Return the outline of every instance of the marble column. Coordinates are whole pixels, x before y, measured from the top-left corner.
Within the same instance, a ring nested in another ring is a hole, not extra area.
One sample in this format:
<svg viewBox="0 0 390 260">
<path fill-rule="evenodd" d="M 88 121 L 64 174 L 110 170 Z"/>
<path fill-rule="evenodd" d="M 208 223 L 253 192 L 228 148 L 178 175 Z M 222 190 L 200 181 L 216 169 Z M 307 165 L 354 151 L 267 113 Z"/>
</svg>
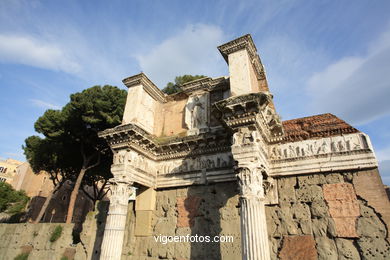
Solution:
<svg viewBox="0 0 390 260">
<path fill-rule="evenodd" d="M 270 255 L 265 212 L 265 199 L 262 179 L 263 179 L 262 173 L 260 168 L 251 168 L 242 167 L 237 169 L 237 175 L 240 187 L 241 219 L 240 217 L 241 225 L 242 260 L 270 260 Z"/>
<path fill-rule="evenodd" d="M 131 193 L 131 186 L 129 183 L 119 182 L 113 182 L 110 187 L 111 189 L 111 194 L 109 210 L 107 218 L 106 223 L 101 249 L 101 253 L 100 260 L 121 260 L 122 249 L 125 231 L 126 219 L 128 207 L 128 203 L 129 197 Z"/>
</svg>

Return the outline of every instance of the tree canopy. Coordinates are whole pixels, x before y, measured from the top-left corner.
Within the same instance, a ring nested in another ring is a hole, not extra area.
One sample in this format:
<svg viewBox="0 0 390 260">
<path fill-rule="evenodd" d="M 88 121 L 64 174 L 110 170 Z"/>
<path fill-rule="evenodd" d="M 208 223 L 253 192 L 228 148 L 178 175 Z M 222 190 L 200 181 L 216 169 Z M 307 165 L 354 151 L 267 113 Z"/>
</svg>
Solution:
<svg viewBox="0 0 390 260">
<path fill-rule="evenodd" d="M 18 191 L 14 190 L 12 186 L 8 183 L 0 182 L 0 212 L 4 212 L 10 214 L 15 214 L 23 212 L 28 201 L 29 201 L 29 197 L 26 195 L 24 191 Z"/>
<path fill-rule="evenodd" d="M 101 180 L 107 180 L 112 176 L 110 172 L 110 166 L 112 162 L 112 153 L 105 141 L 98 137 L 98 132 L 115 126 L 120 124 L 122 118 L 125 105 L 127 92 L 116 87 L 107 85 L 105 86 L 95 86 L 71 95 L 70 100 L 61 110 L 48 110 L 35 123 L 35 130 L 44 136 L 31 136 L 26 139 L 24 149 L 28 161 L 35 172 L 44 171 L 48 172 L 55 184 L 69 180 L 75 183 L 70 202 L 67 221 L 69 223 L 73 213 L 74 204 L 80 186 L 87 184 L 92 185 Z M 96 196 L 101 195 L 101 192 L 97 192 Z"/>
<path fill-rule="evenodd" d="M 202 78 L 206 77 L 208 76 L 200 75 L 185 75 L 181 76 L 176 76 L 174 82 L 168 82 L 165 88 L 162 89 L 163 92 L 169 95 L 170 94 L 181 92 L 181 86 L 186 83 L 192 81 Z"/>
</svg>

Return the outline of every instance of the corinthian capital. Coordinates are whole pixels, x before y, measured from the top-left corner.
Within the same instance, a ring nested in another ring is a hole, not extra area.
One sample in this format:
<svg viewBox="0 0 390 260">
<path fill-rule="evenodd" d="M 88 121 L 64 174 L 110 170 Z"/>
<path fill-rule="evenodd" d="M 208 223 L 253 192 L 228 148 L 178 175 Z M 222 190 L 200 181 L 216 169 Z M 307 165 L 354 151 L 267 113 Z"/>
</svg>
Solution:
<svg viewBox="0 0 390 260">
<path fill-rule="evenodd" d="M 237 172 L 236 175 L 238 179 L 240 188 L 241 197 L 246 198 L 255 198 L 264 199 L 264 193 L 263 182 L 262 169 L 257 167 L 255 168 L 241 167 L 236 169 Z"/>
<path fill-rule="evenodd" d="M 114 181 L 116 180 L 112 179 L 111 178 L 110 183 L 111 196 L 110 200 L 111 204 L 119 205 L 123 206 L 128 204 L 129 196 L 131 195 L 132 189 L 132 183 Z"/>
</svg>

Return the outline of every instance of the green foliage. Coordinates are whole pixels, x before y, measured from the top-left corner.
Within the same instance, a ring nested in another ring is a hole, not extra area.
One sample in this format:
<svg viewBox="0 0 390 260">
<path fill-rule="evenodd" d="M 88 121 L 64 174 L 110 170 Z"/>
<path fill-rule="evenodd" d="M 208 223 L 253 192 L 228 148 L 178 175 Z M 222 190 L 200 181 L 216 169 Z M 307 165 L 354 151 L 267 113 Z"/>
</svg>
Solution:
<svg viewBox="0 0 390 260">
<path fill-rule="evenodd" d="M 61 260 L 69 260 L 69 258 L 65 256 L 61 257 Z"/>
<path fill-rule="evenodd" d="M 49 240 L 49 241 L 53 243 L 53 242 L 57 241 L 60 237 L 62 233 L 63 228 L 61 227 L 63 226 L 58 226 L 60 225 L 56 226 Z"/>
<path fill-rule="evenodd" d="M 11 185 L 7 183 L 1 182 L 0 185 L 0 212 L 5 212 L 12 215 L 20 213 L 24 211 L 25 207 L 29 200 L 29 198 L 25 193 L 24 191 L 15 191 Z"/>
<path fill-rule="evenodd" d="M 176 81 L 174 83 L 172 82 L 167 83 L 166 87 L 163 89 L 161 90 L 165 93 L 169 95 L 170 94 L 181 92 L 181 86 L 186 83 L 189 82 L 206 77 L 207 76 L 201 75 L 185 75 L 181 76 L 177 76 L 174 81 Z"/>
<path fill-rule="evenodd" d="M 16 260 L 27 260 L 29 256 L 29 253 L 22 253 L 18 255 L 13 259 Z"/>
<path fill-rule="evenodd" d="M 71 95 L 70 100 L 61 110 L 47 110 L 35 123 L 35 130 L 44 136 L 30 136 L 25 141 L 24 152 L 34 172 L 47 171 L 54 182 L 70 180 L 74 181 L 82 168 L 86 168 L 97 163 L 100 157 L 100 163 L 88 171 L 83 181 L 83 185 L 88 184 L 90 185 L 102 179 L 107 179 L 111 177 L 110 166 L 112 159 L 112 153 L 105 141 L 98 137 L 98 132 L 119 125 L 123 115 L 126 100 L 127 92 L 116 87 L 107 85 L 105 86 L 95 86 Z"/>
</svg>

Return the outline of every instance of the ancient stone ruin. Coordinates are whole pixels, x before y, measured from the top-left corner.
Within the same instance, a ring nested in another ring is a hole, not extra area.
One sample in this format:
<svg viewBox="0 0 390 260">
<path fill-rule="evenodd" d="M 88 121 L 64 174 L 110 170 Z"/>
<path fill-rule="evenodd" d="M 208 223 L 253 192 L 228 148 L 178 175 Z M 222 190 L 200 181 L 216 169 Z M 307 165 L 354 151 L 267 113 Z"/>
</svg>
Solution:
<svg viewBox="0 0 390 260">
<path fill-rule="evenodd" d="M 390 204 L 378 172 L 378 165 L 369 137 L 332 114 L 322 114 L 282 122 L 273 103 L 273 97 L 268 87 L 265 71 L 251 36 L 246 35 L 218 47 L 229 68 L 229 77 L 204 78 L 185 84 L 180 93 L 166 95 L 142 73 L 122 80 L 129 90 L 122 125 L 100 132 L 100 137 L 106 140 L 114 152 L 112 171 L 110 204 L 99 259 L 233 259 L 390 259 L 389 237 L 388 228 L 390 224 Z M 189 235 L 204 236 L 228 235 L 234 238 L 233 242 L 198 243 L 194 242 L 162 243 L 155 240 L 155 236 L 184 236 Z"/>
</svg>

